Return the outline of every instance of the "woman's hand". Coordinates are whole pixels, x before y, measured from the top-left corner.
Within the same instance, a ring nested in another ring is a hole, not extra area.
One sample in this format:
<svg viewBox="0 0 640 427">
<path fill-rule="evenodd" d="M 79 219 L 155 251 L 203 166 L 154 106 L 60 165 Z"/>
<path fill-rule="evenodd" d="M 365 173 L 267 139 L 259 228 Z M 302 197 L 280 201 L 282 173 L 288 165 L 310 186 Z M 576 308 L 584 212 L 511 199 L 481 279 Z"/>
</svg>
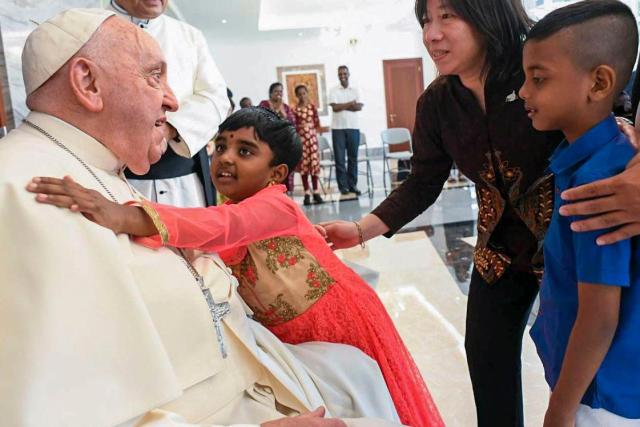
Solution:
<svg viewBox="0 0 640 427">
<path fill-rule="evenodd" d="M 383 234 L 389 231 L 389 227 L 384 223 L 375 214 L 368 214 L 356 222 L 339 220 L 320 223 L 316 227 L 320 233 L 331 246 L 335 249 L 340 249 L 353 247 L 360 244 L 364 246 L 364 242 Z"/>
<path fill-rule="evenodd" d="M 571 223 L 572 230 L 579 232 L 596 230 L 613 227 L 621 227 L 616 230 L 599 237 L 596 242 L 600 245 L 611 244 L 640 234 L 640 154 L 637 154 L 629 163 L 625 171 L 619 175 L 564 191 L 562 195 L 563 200 L 575 203 L 563 205 L 559 211 L 562 216 L 585 215 L 596 215 L 586 219 Z"/>
<path fill-rule="evenodd" d="M 319 226 L 325 231 L 319 230 L 320 233 L 330 245 L 334 249 L 341 249 L 353 247 L 360 244 L 360 236 L 357 227 L 354 222 L 338 220 L 334 221 L 324 222 L 316 226 L 317 230 Z"/>
<path fill-rule="evenodd" d="M 123 232 L 123 227 L 130 209 L 139 210 L 135 207 L 121 205 L 108 200 L 97 191 L 88 189 L 78 184 L 70 176 L 66 176 L 62 179 L 47 177 L 35 177 L 27 186 L 27 190 L 36 194 L 36 199 L 39 203 L 48 204 L 67 209 L 73 212 L 80 212 L 88 219 L 117 233 Z"/>
</svg>

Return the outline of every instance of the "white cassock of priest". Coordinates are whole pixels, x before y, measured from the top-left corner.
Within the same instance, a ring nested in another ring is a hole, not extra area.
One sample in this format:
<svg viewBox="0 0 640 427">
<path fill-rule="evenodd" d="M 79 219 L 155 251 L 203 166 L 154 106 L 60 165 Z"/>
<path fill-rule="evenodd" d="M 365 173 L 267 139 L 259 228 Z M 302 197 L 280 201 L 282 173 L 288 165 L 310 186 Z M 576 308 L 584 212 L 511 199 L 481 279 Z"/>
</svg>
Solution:
<svg viewBox="0 0 640 427">
<path fill-rule="evenodd" d="M 205 146 L 215 134 L 218 126 L 227 116 L 230 107 L 226 84 L 210 52 L 202 32 L 190 25 L 164 14 L 169 0 L 111 0 L 107 8 L 150 34 L 159 44 L 167 61 L 167 75 L 168 81 L 180 104 L 180 110 L 167 113 L 168 124 L 177 131 L 177 135 L 169 143 L 171 148 L 143 175 L 138 175 L 126 170 L 126 176 L 138 191 L 148 199 L 161 203 L 184 207 L 199 207 L 215 205 L 216 197 L 209 170 L 209 161 Z"/>
<path fill-rule="evenodd" d="M 0 425 L 15 427 L 186 426 L 251 425 L 304 413 L 323 404 L 331 417 L 339 417 L 352 426 L 395 426 L 398 418 L 376 363 L 354 347 L 327 343 L 286 345 L 249 317 L 249 311 L 236 293 L 236 281 L 216 254 L 183 254 L 165 247 L 155 251 L 136 244 L 126 235 L 117 235 L 69 211 L 37 203 L 24 186 L 35 176 L 72 176 L 77 182 L 121 203 L 139 197 L 122 176 L 125 160 L 133 170 L 144 172 L 165 140 L 157 137 L 158 115 L 178 108 L 162 71 L 162 53 L 154 41 L 135 26 L 98 9 L 71 9 L 40 25 L 27 39 L 23 55 L 23 73 L 31 112 L 23 123 L 0 142 L 0 240 L 2 244 L 0 264 Z M 125 114 L 130 106 L 137 114 Z M 131 97 L 122 102 L 123 93 Z"/>
</svg>

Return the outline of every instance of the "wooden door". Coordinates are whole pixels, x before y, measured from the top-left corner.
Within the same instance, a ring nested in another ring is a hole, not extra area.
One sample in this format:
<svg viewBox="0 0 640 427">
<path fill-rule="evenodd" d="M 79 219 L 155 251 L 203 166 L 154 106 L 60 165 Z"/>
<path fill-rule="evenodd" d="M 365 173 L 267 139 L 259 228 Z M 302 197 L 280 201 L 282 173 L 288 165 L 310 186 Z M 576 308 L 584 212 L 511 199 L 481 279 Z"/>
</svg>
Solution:
<svg viewBox="0 0 640 427">
<path fill-rule="evenodd" d="M 392 128 L 399 127 L 409 129 L 412 133 L 414 125 L 416 106 L 416 102 L 418 98 L 424 90 L 423 68 L 422 58 L 412 58 L 408 59 L 386 60 L 383 61 L 387 118 L 387 127 Z"/>
</svg>

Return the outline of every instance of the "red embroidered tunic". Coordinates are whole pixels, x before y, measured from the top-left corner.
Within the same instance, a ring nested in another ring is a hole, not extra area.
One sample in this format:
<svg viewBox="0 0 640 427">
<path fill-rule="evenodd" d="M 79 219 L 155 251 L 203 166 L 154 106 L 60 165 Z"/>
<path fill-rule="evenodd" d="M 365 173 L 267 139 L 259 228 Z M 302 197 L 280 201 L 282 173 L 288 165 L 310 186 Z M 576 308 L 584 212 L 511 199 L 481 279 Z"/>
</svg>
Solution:
<svg viewBox="0 0 640 427">
<path fill-rule="evenodd" d="M 218 252 L 239 280 L 238 292 L 254 312 L 254 317 L 285 342 L 293 344 L 311 341 L 322 341 L 346 344 L 357 347 L 377 361 L 403 424 L 416 427 L 444 425 L 419 371 L 376 293 L 366 282 L 338 259 L 295 202 L 285 195 L 286 188 L 282 185 L 268 187 L 239 203 L 206 208 L 178 208 L 171 206 L 151 204 L 157 215 L 156 222 L 162 235 L 136 239 L 138 243 L 154 248 L 164 245 Z"/>
</svg>

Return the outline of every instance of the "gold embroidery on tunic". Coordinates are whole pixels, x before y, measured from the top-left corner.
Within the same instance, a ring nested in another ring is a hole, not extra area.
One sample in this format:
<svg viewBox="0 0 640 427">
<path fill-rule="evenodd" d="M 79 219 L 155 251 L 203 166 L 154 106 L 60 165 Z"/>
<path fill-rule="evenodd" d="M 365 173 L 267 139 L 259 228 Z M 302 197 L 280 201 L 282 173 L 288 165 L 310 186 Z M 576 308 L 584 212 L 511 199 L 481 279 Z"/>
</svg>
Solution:
<svg viewBox="0 0 640 427">
<path fill-rule="evenodd" d="M 292 319 L 296 317 L 298 314 L 294 308 L 285 300 L 283 294 L 279 294 L 273 302 L 268 305 L 269 309 L 265 312 L 259 311 L 254 313 L 254 318 L 262 324 L 271 325 L 279 324 Z"/>
<path fill-rule="evenodd" d="M 309 268 L 306 279 L 306 283 L 310 287 L 304 297 L 309 301 L 313 301 L 318 299 L 327 292 L 329 286 L 333 285 L 334 281 L 328 273 L 322 269 L 320 265 L 312 263 Z"/>
<path fill-rule="evenodd" d="M 169 233 L 167 228 L 160 218 L 160 216 L 150 203 L 145 200 L 141 200 L 141 205 L 143 209 L 151 219 L 161 239 L 163 245 L 167 244 L 169 240 Z"/>
<path fill-rule="evenodd" d="M 284 268 L 286 269 L 297 264 L 303 257 L 302 253 L 304 248 L 299 239 L 292 237 L 278 237 L 261 241 L 256 244 L 256 247 L 263 250 L 267 253 L 266 263 L 270 271 L 275 274 L 279 268 Z"/>
<path fill-rule="evenodd" d="M 532 270 L 537 276 L 541 276 L 543 269 L 543 261 L 542 246 L 544 235 L 550 222 L 553 209 L 553 175 L 547 175 L 536 181 L 523 195 L 520 191 L 522 172 L 519 167 L 511 166 L 509 161 L 502 161 L 500 152 L 496 151 L 494 155 L 498 169 L 510 201 L 516 213 L 522 220 L 538 241 L 538 250 L 531 260 Z M 479 203 L 478 224 L 478 239 L 474 254 L 474 260 L 477 270 L 486 282 L 490 284 L 498 280 L 504 273 L 511 262 L 510 257 L 506 255 L 488 247 L 490 236 L 500 220 L 506 205 L 506 201 L 496 186 L 496 172 L 494 168 L 492 152 L 485 153 L 487 160 L 479 174 L 480 178 L 486 183 L 486 187 L 477 187 L 477 194 Z"/>
<path fill-rule="evenodd" d="M 253 311 L 255 319 L 267 326 L 273 326 L 292 319 L 306 311 L 326 293 L 335 282 L 331 276 L 320 265 L 312 254 L 308 252 L 299 239 L 294 237 L 277 237 L 248 245 L 246 255 L 238 264 L 230 266 L 239 281 L 238 292 Z"/>
</svg>

